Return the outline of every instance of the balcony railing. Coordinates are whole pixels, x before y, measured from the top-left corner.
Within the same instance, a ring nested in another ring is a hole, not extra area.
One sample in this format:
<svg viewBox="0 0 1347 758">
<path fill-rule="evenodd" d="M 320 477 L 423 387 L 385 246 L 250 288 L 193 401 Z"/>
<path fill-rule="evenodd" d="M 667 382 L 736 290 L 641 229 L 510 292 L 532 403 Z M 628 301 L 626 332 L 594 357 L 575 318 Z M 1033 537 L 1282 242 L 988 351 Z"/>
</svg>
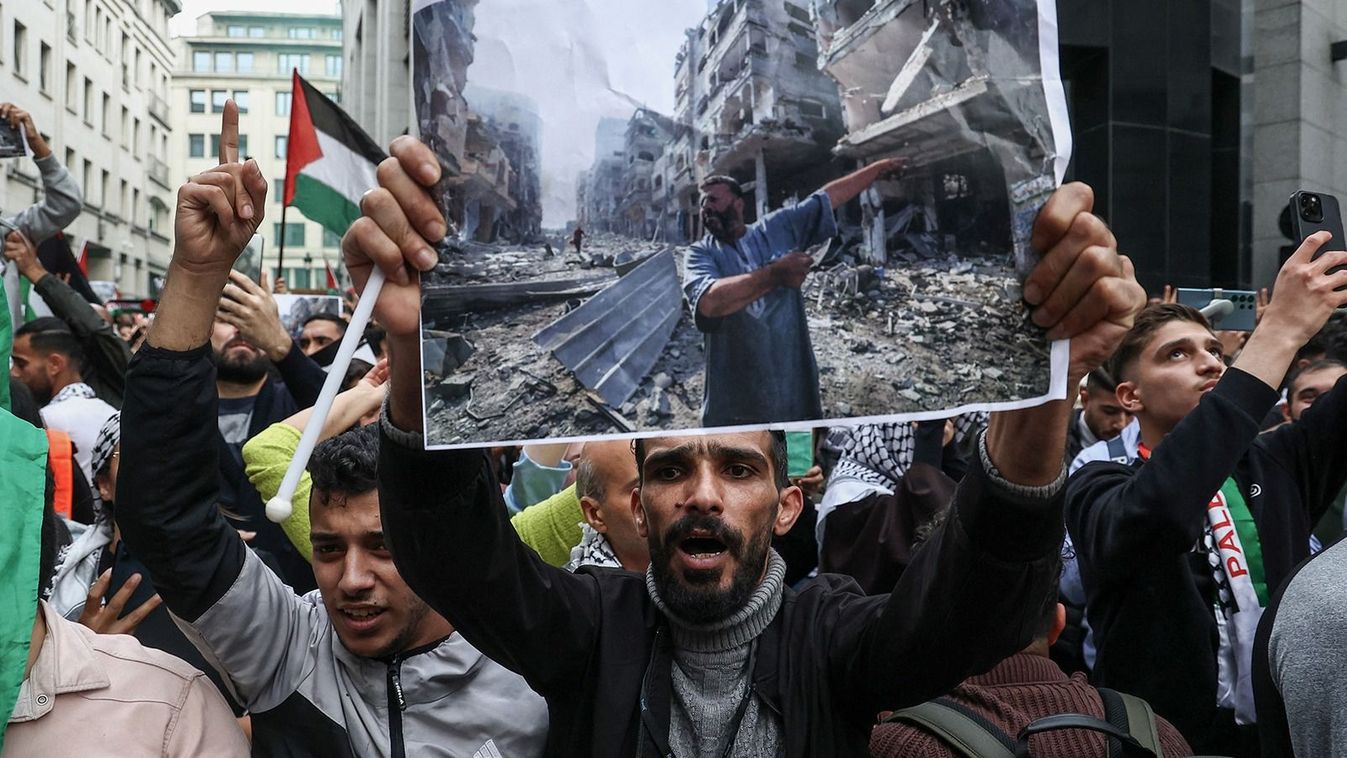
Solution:
<svg viewBox="0 0 1347 758">
<path fill-rule="evenodd" d="M 154 156 L 148 156 L 148 172 L 150 179 L 158 183 L 166 189 L 172 189 L 169 185 L 169 170 L 166 163 Z"/>
<path fill-rule="evenodd" d="M 168 111 L 168 106 L 164 99 L 156 93 L 150 92 L 148 100 L 148 108 L 150 115 L 158 120 L 165 126 L 169 126 L 168 120 L 169 116 Z"/>
</svg>

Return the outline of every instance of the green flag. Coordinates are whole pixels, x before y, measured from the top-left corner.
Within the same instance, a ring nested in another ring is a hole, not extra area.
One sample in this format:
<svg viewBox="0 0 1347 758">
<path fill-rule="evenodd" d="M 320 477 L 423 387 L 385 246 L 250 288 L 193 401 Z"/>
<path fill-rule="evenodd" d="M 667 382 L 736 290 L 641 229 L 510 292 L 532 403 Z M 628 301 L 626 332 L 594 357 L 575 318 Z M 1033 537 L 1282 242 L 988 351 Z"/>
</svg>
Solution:
<svg viewBox="0 0 1347 758">
<path fill-rule="evenodd" d="M 40 544 L 46 482 L 47 440 L 44 432 L 0 408 L 0 525 L 0 575 L 5 578 L 0 584 L 0 714 L 12 713 L 25 672 L 37 603 Z M 0 307 L 1 318 L 8 322 L 8 314 Z M 0 732 L 0 751 L 3 751 L 3 732 Z M 7 344 L 3 355 L 8 356 Z"/>
</svg>

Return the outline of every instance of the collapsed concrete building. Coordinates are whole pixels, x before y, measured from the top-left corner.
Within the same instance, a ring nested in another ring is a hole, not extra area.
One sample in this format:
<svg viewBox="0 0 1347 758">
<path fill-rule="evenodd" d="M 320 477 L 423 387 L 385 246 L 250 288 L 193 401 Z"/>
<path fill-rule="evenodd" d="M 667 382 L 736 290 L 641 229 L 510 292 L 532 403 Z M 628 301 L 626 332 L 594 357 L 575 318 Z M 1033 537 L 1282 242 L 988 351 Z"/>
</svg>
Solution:
<svg viewBox="0 0 1347 758">
<path fill-rule="evenodd" d="M 844 131 L 837 85 L 817 68 L 818 48 L 811 14 L 805 5 L 787 0 L 721 0 L 686 38 L 675 60 L 675 120 L 689 127 L 671 146 L 669 195 L 677 202 L 672 211 L 690 220 L 684 236 L 695 239 L 700 233 L 695 211 L 696 184 L 711 173 L 731 175 L 752 192 L 751 215 L 755 217 L 815 189 L 838 172 L 829 151 Z"/>
<path fill-rule="evenodd" d="M 1041 84 L 1037 45 L 1037 16 L 1033 0 L 1008 0 L 996 4 L 967 0 L 814 0 L 822 69 L 838 83 L 847 131 L 834 149 L 837 155 L 864 163 L 887 157 L 907 158 L 910 166 L 901 181 L 878 184 L 862 195 L 864 251 L 871 262 L 882 263 L 887 252 L 907 246 L 921 253 L 957 250 L 961 255 L 1000 254 L 1018 208 L 1052 185 L 1053 137 Z"/>
<path fill-rule="evenodd" d="M 621 183 L 620 198 L 617 205 L 617 231 L 627 236 L 650 240 L 655 236 L 665 209 L 653 203 L 652 185 L 655 177 L 654 166 L 674 132 L 674 125 L 671 119 L 648 108 L 638 108 L 626 125 L 623 150 L 625 161 Z"/>
<path fill-rule="evenodd" d="M 495 218 L 497 227 L 492 239 L 501 238 L 514 242 L 532 242 L 540 237 L 542 222 L 541 185 L 541 145 L 543 126 L 536 103 L 525 95 L 477 86 L 469 83 L 465 94 L 472 110 L 481 116 L 487 129 L 507 162 L 506 192 L 512 204 Z"/>
<path fill-rule="evenodd" d="M 594 161 L 581 180 L 577 194 L 577 215 L 579 224 L 587 233 L 600 232 L 618 232 L 620 228 L 618 209 L 622 196 L 626 167 L 625 145 L 628 120 L 606 117 L 600 119 L 595 131 Z"/>
<path fill-rule="evenodd" d="M 417 11 L 412 33 L 413 85 L 417 107 L 417 125 L 422 139 L 436 152 L 444 171 L 440 204 L 463 238 L 487 243 L 502 237 L 516 241 L 532 240 L 540 233 L 541 221 L 539 152 L 542 126 L 535 104 L 520 95 L 470 87 L 466 75 L 474 57 L 475 0 L 454 0 L 429 4 Z"/>
</svg>

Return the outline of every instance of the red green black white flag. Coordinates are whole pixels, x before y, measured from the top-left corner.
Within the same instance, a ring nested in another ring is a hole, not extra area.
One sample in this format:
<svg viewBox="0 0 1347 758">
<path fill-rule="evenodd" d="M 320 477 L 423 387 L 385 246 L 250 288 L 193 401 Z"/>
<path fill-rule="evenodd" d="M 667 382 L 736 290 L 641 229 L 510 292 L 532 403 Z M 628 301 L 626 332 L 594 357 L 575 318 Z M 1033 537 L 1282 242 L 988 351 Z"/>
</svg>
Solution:
<svg viewBox="0 0 1347 758">
<path fill-rule="evenodd" d="M 342 235 L 360 214 L 359 201 L 364 192 L 377 187 L 375 166 L 387 156 L 355 121 L 330 99 L 321 93 L 294 71 L 283 205 L 296 207 L 308 217 L 336 235 Z"/>
</svg>

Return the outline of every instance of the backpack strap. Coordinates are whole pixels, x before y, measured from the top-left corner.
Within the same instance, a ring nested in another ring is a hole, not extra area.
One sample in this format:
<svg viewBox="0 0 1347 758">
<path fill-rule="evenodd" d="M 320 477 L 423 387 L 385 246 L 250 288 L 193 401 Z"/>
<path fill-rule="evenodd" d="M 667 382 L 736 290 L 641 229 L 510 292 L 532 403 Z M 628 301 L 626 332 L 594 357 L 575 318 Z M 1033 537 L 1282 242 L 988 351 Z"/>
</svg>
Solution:
<svg viewBox="0 0 1347 758">
<path fill-rule="evenodd" d="M 1007 734 L 982 716 L 947 697 L 943 697 L 897 711 L 885 719 L 885 723 L 905 722 L 913 725 L 941 740 L 957 753 L 967 758 L 1013 758 L 1015 743 Z"/>
<path fill-rule="evenodd" d="M 1140 747 L 1156 758 L 1163 758 L 1163 753 L 1160 743 L 1157 725 L 1153 711 L 1147 702 L 1139 697 L 1105 688 L 1097 688 L 1104 705 L 1107 721 L 1123 728 L 1136 740 Z M 1123 754 L 1128 752 L 1125 748 Z"/>
</svg>

